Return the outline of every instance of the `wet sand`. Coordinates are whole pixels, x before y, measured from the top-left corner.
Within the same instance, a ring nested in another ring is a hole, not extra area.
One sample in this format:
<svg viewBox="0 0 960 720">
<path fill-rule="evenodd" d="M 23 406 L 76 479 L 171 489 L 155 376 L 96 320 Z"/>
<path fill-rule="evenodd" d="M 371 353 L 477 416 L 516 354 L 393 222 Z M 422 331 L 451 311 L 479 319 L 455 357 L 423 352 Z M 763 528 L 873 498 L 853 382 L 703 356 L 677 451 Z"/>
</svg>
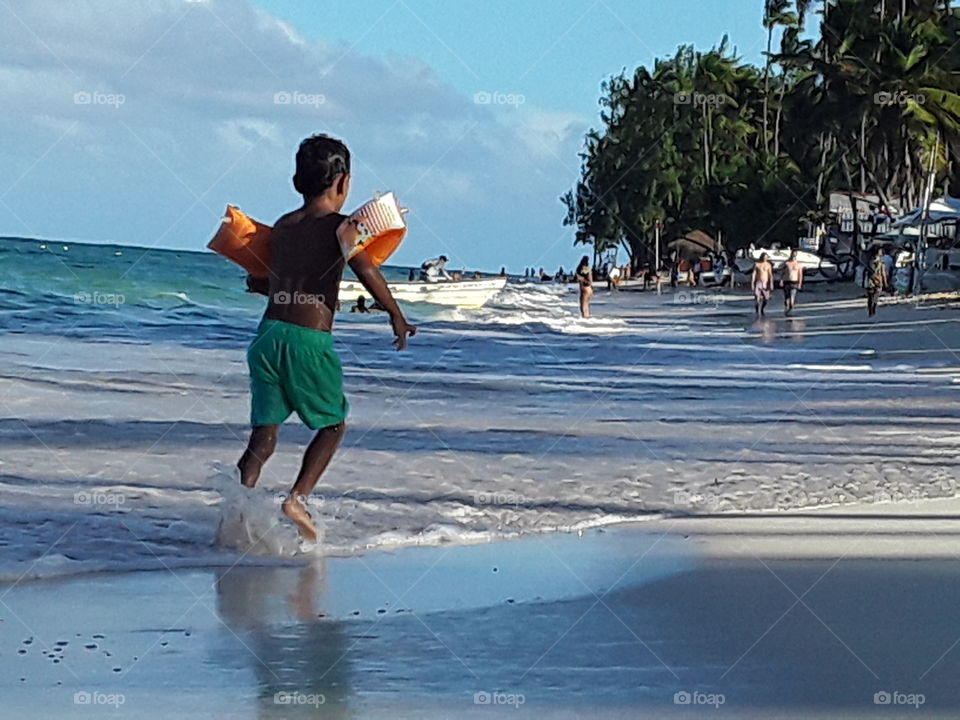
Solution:
<svg viewBox="0 0 960 720">
<path fill-rule="evenodd" d="M 302 567 L 243 567 L 109 574 L 20 584 L 0 593 L 1 717 L 261 718 L 636 717 L 955 717 L 960 711 L 960 604 L 960 566 L 954 554 L 960 506 L 953 500 L 752 516 L 674 517 L 612 528 L 463 546 L 422 547 L 321 561 Z"/>
</svg>

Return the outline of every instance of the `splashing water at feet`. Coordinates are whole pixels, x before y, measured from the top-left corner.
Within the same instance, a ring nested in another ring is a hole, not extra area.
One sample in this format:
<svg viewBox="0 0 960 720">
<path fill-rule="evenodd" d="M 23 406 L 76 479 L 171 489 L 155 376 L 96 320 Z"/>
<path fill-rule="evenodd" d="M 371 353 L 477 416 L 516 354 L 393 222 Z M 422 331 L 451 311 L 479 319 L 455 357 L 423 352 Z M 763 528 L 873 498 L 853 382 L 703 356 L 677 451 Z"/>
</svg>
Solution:
<svg viewBox="0 0 960 720">
<path fill-rule="evenodd" d="M 301 538 L 292 522 L 281 512 L 282 496 L 264 489 L 246 488 L 240 484 L 238 470 L 218 468 L 209 483 L 222 497 L 220 518 L 216 538 L 216 545 L 249 554 L 282 557 L 314 552 L 321 547 L 323 538 L 321 527 L 316 542 L 305 541 Z"/>
</svg>

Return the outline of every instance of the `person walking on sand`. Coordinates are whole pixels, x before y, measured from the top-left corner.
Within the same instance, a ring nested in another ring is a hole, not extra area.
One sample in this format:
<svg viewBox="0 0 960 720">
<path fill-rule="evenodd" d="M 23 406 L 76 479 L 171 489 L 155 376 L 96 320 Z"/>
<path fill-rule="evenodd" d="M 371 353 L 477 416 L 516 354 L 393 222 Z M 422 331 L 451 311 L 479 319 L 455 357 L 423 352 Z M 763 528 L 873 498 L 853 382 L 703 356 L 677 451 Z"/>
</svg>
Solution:
<svg viewBox="0 0 960 720">
<path fill-rule="evenodd" d="M 579 299 L 581 318 L 590 318 L 590 300 L 593 294 L 593 277 L 589 257 L 584 255 L 577 268 L 576 275 L 579 286 Z"/>
<path fill-rule="evenodd" d="M 784 266 L 784 277 L 783 284 L 785 311 L 785 315 L 789 316 L 795 308 L 796 304 L 797 294 L 802 288 L 803 284 L 803 269 L 802 265 L 797 258 L 797 250 L 793 249 L 790 254 L 789 258 Z"/>
<path fill-rule="evenodd" d="M 887 269 L 883 257 L 883 252 L 881 248 L 877 248 L 874 253 L 873 259 L 867 269 L 867 301 L 868 317 L 873 317 L 876 313 L 880 294 L 883 292 L 886 286 Z"/>
<path fill-rule="evenodd" d="M 771 295 L 773 284 L 773 268 L 766 253 L 762 253 L 760 259 L 755 264 L 752 276 L 752 286 L 755 296 L 755 301 L 756 315 L 760 317 L 764 316 L 767 303 Z"/>
<path fill-rule="evenodd" d="M 303 206 L 279 218 L 272 231 L 268 279 L 247 279 L 248 289 L 268 296 L 269 301 L 256 335 L 247 353 L 250 376 L 252 430 L 247 447 L 238 463 L 241 484 L 251 489 L 256 485 L 264 464 L 276 449 L 280 426 L 294 411 L 316 434 L 305 451 L 299 472 L 281 511 L 296 524 L 302 537 L 315 542 L 319 534 L 307 509 L 308 498 L 342 441 L 349 404 L 344 394 L 341 363 L 333 347 L 332 329 L 342 273 L 347 264 L 373 299 L 389 313 L 397 349 L 403 350 L 417 329 L 407 322 L 380 271 L 358 244 L 360 234 L 355 220 L 340 213 L 350 189 L 350 152 L 341 141 L 318 134 L 301 142 L 297 153 L 294 186 L 303 197 Z"/>
</svg>

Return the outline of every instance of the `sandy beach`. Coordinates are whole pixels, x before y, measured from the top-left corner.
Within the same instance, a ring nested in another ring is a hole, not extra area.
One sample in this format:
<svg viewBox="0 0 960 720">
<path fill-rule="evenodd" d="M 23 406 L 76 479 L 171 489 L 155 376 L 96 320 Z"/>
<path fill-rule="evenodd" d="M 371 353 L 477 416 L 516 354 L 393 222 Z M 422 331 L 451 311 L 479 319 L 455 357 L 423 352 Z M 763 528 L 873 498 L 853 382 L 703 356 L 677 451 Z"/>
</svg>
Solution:
<svg viewBox="0 0 960 720">
<path fill-rule="evenodd" d="M 955 684 L 960 613 L 952 599 L 960 588 L 955 549 L 955 527 L 960 505 L 953 499 L 904 506 L 894 504 L 746 517 L 740 514 L 658 520 L 612 528 L 471 545 L 377 551 L 359 557 L 319 560 L 298 568 L 241 567 L 110 574 L 23 584 L 2 592 L 4 716 L 34 718 L 50 712 L 79 717 L 297 718 L 594 717 L 750 717 L 956 717 L 960 700 Z M 52 595 L 60 611 L 50 614 Z"/>
<path fill-rule="evenodd" d="M 548 0 L 303 2 L 295 0 L 0 0 L 0 453 L 0 719 L 369 720 L 728 718 L 740 720 L 960 717 L 960 0 Z"/>
<path fill-rule="evenodd" d="M 323 543 L 305 554 L 276 509 L 308 433 L 291 424 L 259 490 L 242 492 L 228 467 L 244 442 L 246 389 L 241 350 L 10 335 L 4 343 L 2 465 L 4 559 L 0 631 L 4 716 L 152 717 L 636 717 L 699 717 L 705 712 L 734 717 L 953 717 L 960 704 L 953 682 L 957 583 L 955 544 L 957 435 L 952 403 L 960 372 L 956 301 L 951 295 L 888 303 L 869 322 L 857 290 L 837 284 L 805 291 L 796 317 L 755 320 L 744 292 L 600 293 L 592 321 L 575 320 L 569 290 L 519 287 L 489 310 L 421 318 L 423 352 L 388 368 L 380 330 L 360 321 L 340 328 L 354 419 L 344 452 L 318 490 Z"/>
</svg>

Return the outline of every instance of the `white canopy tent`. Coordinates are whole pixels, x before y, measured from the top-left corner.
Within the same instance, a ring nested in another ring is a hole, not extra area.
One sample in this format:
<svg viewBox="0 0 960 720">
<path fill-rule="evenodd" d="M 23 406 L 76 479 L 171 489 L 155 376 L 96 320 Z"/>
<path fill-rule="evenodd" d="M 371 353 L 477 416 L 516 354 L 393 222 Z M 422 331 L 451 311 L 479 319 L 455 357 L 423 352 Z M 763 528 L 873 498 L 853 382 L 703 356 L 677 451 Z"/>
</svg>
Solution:
<svg viewBox="0 0 960 720">
<path fill-rule="evenodd" d="M 949 197 L 945 196 L 931 201 L 928 207 L 928 217 L 927 222 L 931 224 L 960 220 L 960 198 Z M 923 208 L 917 208 L 893 223 L 891 227 L 895 228 L 910 227 L 918 227 L 923 221 Z"/>
</svg>

